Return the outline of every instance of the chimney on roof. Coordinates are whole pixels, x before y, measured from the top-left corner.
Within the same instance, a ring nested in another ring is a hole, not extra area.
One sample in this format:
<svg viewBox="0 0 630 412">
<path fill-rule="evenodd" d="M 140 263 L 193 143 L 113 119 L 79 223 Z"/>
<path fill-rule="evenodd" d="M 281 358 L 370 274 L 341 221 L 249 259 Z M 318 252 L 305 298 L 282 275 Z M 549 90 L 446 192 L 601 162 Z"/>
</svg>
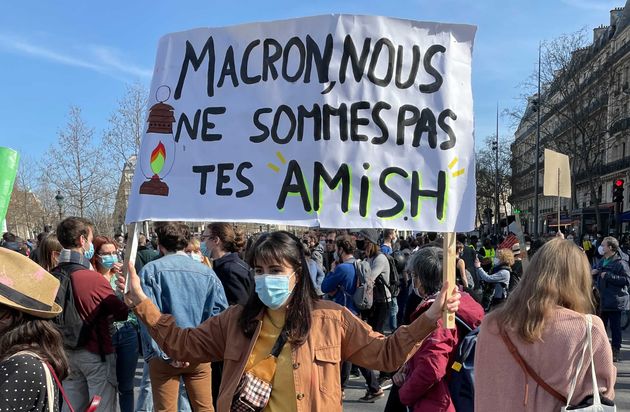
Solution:
<svg viewBox="0 0 630 412">
<path fill-rule="evenodd" d="M 612 9 L 610 12 L 610 26 L 616 26 L 620 19 L 623 15 L 624 9 L 624 7 L 619 7 Z"/>
<path fill-rule="evenodd" d="M 593 45 L 596 45 L 600 43 L 604 38 L 609 26 L 601 25 L 598 27 L 593 29 Z"/>
</svg>

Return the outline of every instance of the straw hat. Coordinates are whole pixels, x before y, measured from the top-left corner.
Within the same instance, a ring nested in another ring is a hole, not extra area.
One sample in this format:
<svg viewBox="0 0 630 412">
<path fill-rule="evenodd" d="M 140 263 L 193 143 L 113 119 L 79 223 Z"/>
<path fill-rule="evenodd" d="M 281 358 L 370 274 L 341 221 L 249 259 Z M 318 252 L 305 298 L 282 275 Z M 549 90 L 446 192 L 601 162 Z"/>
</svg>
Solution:
<svg viewBox="0 0 630 412">
<path fill-rule="evenodd" d="M 0 248 L 0 304 L 40 318 L 48 319 L 56 317 L 62 312 L 62 308 L 54 302 L 60 283 L 56 278 L 26 256 L 4 248 Z"/>
</svg>

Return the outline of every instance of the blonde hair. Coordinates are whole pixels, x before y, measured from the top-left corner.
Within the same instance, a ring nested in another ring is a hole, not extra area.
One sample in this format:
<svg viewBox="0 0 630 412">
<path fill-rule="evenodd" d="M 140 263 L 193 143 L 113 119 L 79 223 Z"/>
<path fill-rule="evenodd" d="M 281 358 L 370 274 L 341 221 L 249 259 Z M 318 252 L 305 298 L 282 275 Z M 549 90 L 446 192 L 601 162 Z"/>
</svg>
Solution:
<svg viewBox="0 0 630 412">
<path fill-rule="evenodd" d="M 503 249 L 499 249 L 497 252 L 497 257 L 500 262 L 506 264 L 510 266 L 514 265 L 515 261 L 513 252 L 509 249 L 505 248 Z"/>
<path fill-rule="evenodd" d="M 186 254 L 187 253 L 194 252 L 200 252 L 201 248 L 200 247 L 200 240 L 196 238 L 192 238 L 185 249 Z"/>
<path fill-rule="evenodd" d="M 196 238 L 192 238 L 189 242 L 187 246 L 184 251 L 187 253 L 201 253 L 201 245 L 200 240 Z M 202 263 L 211 268 L 212 268 L 212 263 L 206 256 L 202 256 Z"/>
<path fill-rule="evenodd" d="M 514 330 L 525 341 L 531 343 L 541 339 L 545 324 L 545 319 L 549 317 L 555 308 L 559 306 L 584 314 L 592 312 L 594 307 L 591 293 L 592 287 L 592 280 L 589 264 L 585 254 L 571 240 L 554 239 L 547 242 L 535 253 L 518 286 L 509 297 L 504 305 L 495 310 L 497 323 L 502 331 L 507 326 Z"/>
</svg>

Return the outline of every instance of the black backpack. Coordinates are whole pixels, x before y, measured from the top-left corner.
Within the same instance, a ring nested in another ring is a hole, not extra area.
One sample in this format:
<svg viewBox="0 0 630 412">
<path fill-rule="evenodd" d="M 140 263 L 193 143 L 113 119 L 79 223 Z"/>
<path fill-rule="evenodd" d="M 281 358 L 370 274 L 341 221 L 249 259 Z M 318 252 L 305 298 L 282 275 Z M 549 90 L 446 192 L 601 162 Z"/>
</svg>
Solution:
<svg viewBox="0 0 630 412">
<path fill-rule="evenodd" d="M 390 270 L 389 283 L 388 287 L 392 297 L 398 296 L 401 286 L 401 277 L 400 273 L 397 268 L 397 261 L 393 256 L 389 255 L 385 255 L 388 261 Z"/>
<path fill-rule="evenodd" d="M 79 265 L 71 263 L 62 263 L 55 268 L 51 272 L 60 282 L 60 284 L 55 301 L 63 309 L 62 313 L 53 319 L 63 338 L 64 346 L 68 349 L 76 349 L 84 347 L 89 336 L 90 325 L 82 319 L 76 307 L 71 278 L 72 273 L 76 271 L 84 268 Z"/>
<path fill-rule="evenodd" d="M 474 412 L 474 366 L 475 350 L 479 329 L 478 327 L 473 329 L 456 315 L 456 322 L 458 329 L 462 331 L 465 335 L 458 343 L 455 352 L 454 359 L 449 371 L 450 375 L 448 380 L 449 390 L 456 411 L 461 412 Z"/>
</svg>

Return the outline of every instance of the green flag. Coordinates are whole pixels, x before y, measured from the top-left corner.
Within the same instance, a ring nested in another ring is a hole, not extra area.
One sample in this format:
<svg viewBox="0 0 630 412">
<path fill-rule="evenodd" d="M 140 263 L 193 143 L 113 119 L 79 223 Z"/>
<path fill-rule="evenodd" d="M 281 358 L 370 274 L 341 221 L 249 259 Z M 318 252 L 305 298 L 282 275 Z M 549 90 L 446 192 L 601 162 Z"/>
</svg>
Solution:
<svg viewBox="0 0 630 412">
<path fill-rule="evenodd" d="M 4 147 L 0 147 L 0 221 L 5 219 L 9 204 L 18 167 L 19 159 L 19 154 L 15 150 Z"/>
</svg>

